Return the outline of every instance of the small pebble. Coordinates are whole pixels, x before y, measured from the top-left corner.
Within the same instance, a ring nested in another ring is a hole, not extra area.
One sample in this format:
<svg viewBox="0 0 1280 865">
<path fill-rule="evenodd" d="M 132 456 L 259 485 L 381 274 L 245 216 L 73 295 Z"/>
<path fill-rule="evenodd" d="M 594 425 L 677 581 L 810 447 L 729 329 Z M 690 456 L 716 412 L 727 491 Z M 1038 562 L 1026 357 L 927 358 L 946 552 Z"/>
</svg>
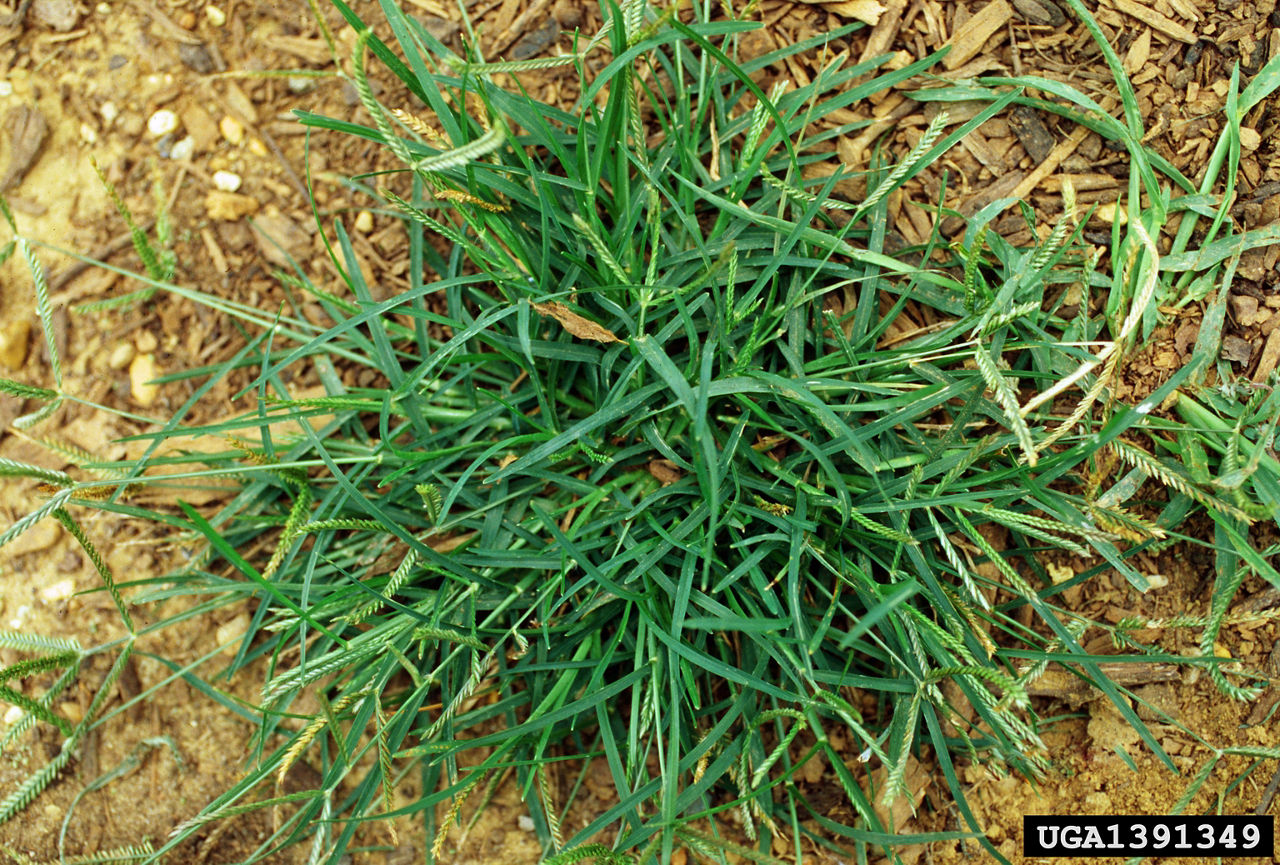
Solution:
<svg viewBox="0 0 1280 865">
<path fill-rule="evenodd" d="M 205 202 L 207 215 L 210 219 L 225 221 L 235 221 L 257 212 L 260 206 L 257 200 L 250 196 L 217 190 L 213 190 L 206 194 Z"/>
<path fill-rule="evenodd" d="M 111 101 L 103 102 L 103 104 L 99 110 L 105 124 L 110 125 L 119 115 L 119 110 L 115 103 Z"/>
<path fill-rule="evenodd" d="M 144 408 L 149 407 L 154 403 L 158 395 L 159 385 L 152 384 L 151 380 L 157 377 L 157 370 L 153 354 L 138 354 L 130 364 L 129 371 L 131 391 L 135 403 Z"/>
<path fill-rule="evenodd" d="M 181 160 L 190 160 L 194 154 L 195 148 L 195 142 L 193 138 L 188 135 L 173 145 L 170 154 L 170 159 Z"/>
<path fill-rule="evenodd" d="M 95 129 L 86 122 L 81 122 L 79 129 L 79 133 L 82 141 L 89 144 L 94 144 L 97 140 L 97 134 Z"/>
<path fill-rule="evenodd" d="M 534 822 L 530 816 L 521 814 L 518 818 L 517 822 L 520 830 L 526 832 L 533 832 L 535 827 Z"/>
<path fill-rule="evenodd" d="M 30 322 L 25 318 L 14 317 L 0 332 L 0 362 L 10 370 L 17 370 L 23 366 L 27 357 L 30 331 Z"/>
<path fill-rule="evenodd" d="M 372 213 L 367 210 L 363 210 L 358 213 L 354 223 L 355 230 L 362 234 L 366 234 L 370 232 L 374 225 L 374 221 Z"/>
<path fill-rule="evenodd" d="M 226 13 L 216 5 L 208 4 L 204 10 L 206 18 L 213 27 L 222 27 L 226 22 Z"/>
<path fill-rule="evenodd" d="M 215 65 L 211 54 L 203 43 L 195 44 L 184 43 L 179 45 L 178 50 L 179 57 L 183 64 L 199 74 L 208 74 L 214 71 Z"/>
<path fill-rule="evenodd" d="M 204 108 L 197 104 L 190 104 L 181 112 L 180 117 L 183 127 L 194 139 L 196 150 L 201 153 L 211 150 L 220 139 L 220 133 L 216 121 Z"/>
<path fill-rule="evenodd" d="M 161 109 L 153 114 L 149 119 L 147 124 L 148 132 L 154 137 L 160 137 L 175 131 L 178 125 L 177 115 L 173 111 L 166 109 Z"/>
<path fill-rule="evenodd" d="M 101 15 L 109 15 L 112 11 L 112 7 L 107 2 L 101 2 L 95 7 L 95 11 Z"/>
<path fill-rule="evenodd" d="M 190 11 L 186 11 L 178 21 L 180 27 L 184 29 L 190 30 L 194 28 L 196 24 L 196 17 L 194 13 Z"/>
<path fill-rule="evenodd" d="M 239 145 L 244 139 L 244 126 L 232 117 L 225 115 L 219 123 L 219 128 L 225 140 L 234 145 Z"/>
<path fill-rule="evenodd" d="M 6 97 L 12 95 L 13 91 L 13 87 L 11 83 L 7 81 L 0 81 L 0 97 Z"/>
<path fill-rule="evenodd" d="M 213 176 L 213 181 L 215 188 L 222 191 L 229 192 L 235 192 L 240 188 L 242 181 L 240 175 L 229 171 L 221 170 L 215 172 Z"/>
<path fill-rule="evenodd" d="M 74 594 L 74 582 L 70 579 L 64 579 L 42 589 L 40 594 L 43 599 L 48 602 L 53 602 L 64 600 Z"/>
<path fill-rule="evenodd" d="M 63 702 L 60 707 L 62 715 L 74 724 L 78 724 L 83 718 L 83 709 L 77 701 L 71 700 Z"/>
<path fill-rule="evenodd" d="M 66 33 L 74 29 L 79 20 L 80 12 L 73 0 L 34 0 L 31 7 L 31 12 L 36 20 L 58 32 Z"/>
<path fill-rule="evenodd" d="M 147 330 L 141 330 L 135 338 L 135 344 L 138 352 L 143 353 L 154 352 L 158 345 L 158 341 L 155 335 Z"/>
<path fill-rule="evenodd" d="M 254 138 L 248 142 L 248 150 L 253 154 L 260 157 L 265 157 L 268 153 L 266 146 L 260 139 Z"/>
<path fill-rule="evenodd" d="M 14 617 L 9 620 L 9 624 L 12 629 L 17 630 L 23 628 L 26 623 L 26 619 L 31 610 L 30 606 L 25 604 L 19 606 Z"/>
<path fill-rule="evenodd" d="M 113 71 L 123 67 L 127 64 L 128 58 L 121 54 L 114 54 L 109 57 L 108 64 L 109 70 Z"/>
<path fill-rule="evenodd" d="M 292 76 L 287 79 L 287 86 L 290 92 L 296 94 L 301 94 L 306 93 L 313 89 L 315 85 L 313 79 L 308 77 L 296 76 Z"/>
<path fill-rule="evenodd" d="M 10 707 L 5 713 L 3 719 L 5 724 L 12 726 L 22 719 L 25 713 L 21 708 L 15 705 Z"/>
<path fill-rule="evenodd" d="M 250 624 L 250 618 L 247 612 L 241 614 L 217 627 L 215 639 L 219 645 L 225 645 L 224 653 L 233 653 L 238 649 L 237 640 L 247 632 Z"/>
<path fill-rule="evenodd" d="M 145 127 L 145 122 L 141 116 L 132 112 L 127 112 L 121 115 L 120 122 L 121 131 L 128 136 L 136 136 L 141 135 Z"/>
<path fill-rule="evenodd" d="M 135 354 L 134 346 L 129 342 L 121 340 L 115 347 L 108 359 L 108 366 L 114 370 L 122 370 L 131 362 Z"/>
</svg>

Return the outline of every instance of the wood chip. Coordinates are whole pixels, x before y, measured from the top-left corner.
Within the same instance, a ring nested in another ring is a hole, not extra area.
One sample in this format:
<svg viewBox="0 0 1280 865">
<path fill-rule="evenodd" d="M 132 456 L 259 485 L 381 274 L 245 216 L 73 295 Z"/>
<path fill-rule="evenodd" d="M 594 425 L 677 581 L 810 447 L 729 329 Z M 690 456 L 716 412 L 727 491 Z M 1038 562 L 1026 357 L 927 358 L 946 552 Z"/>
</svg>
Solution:
<svg viewBox="0 0 1280 865">
<path fill-rule="evenodd" d="M 1056 170 L 1063 160 L 1075 150 L 1091 131 L 1082 125 L 1065 140 L 1057 145 L 1045 160 L 1018 185 L 1012 194 L 1014 198 L 1027 198 L 1043 179 Z M 1114 100 L 1108 97 L 1101 102 L 1101 107 L 1109 113 L 1114 106 Z"/>
<path fill-rule="evenodd" d="M 1055 140 L 1046 128 L 1037 111 L 1029 106 L 1019 104 L 1014 106 L 1009 117 L 1009 123 L 1023 147 L 1036 165 L 1042 164 L 1053 150 Z"/>
<path fill-rule="evenodd" d="M 1185 43 L 1192 44 L 1196 43 L 1196 37 L 1191 31 L 1169 18 L 1143 5 L 1135 0 L 1110 0 L 1115 8 L 1121 12 L 1139 20 L 1156 30 L 1171 38 Z"/>
<path fill-rule="evenodd" d="M 291 54 L 315 65 L 323 65 L 328 62 L 330 58 L 327 44 L 322 39 L 287 35 L 275 35 L 268 42 L 269 47 Z"/>
<path fill-rule="evenodd" d="M 906 0 L 889 0 L 878 20 L 869 34 L 864 48 L 859 58 L 859 63 L 887 52 L 897 35 L 900 28 L 904 12 L 907 6 Z"/>
<path fill-rule="evenodd" d="M 1272 330 L 1262 351 L 1257 368 L 1251 377 L 1252 381 L 1259 384 L 1265 382 L 1268 377 L 1275 370 L 1280 359 L 1280 327 Z"/>
<path fill-rule="evenodd" d="M 1146 65 L 1149 59 L 1151 50 L 1151 29 L 1144 29 L 1132 43 L 1123 61 L 1123 67 L 1126 73 L 1133 76 Z"/>
<path fill-rule="evenodd" d="M 35 107 L 22 104 L 13 107 L 5 115 L 4 123 L 9 139 L 9 163 L 0 180 L 0 191 L 6 190 L 20 183 L 22 179 L 37 159 L 48 132 L 48 125 L 43 115 Z"/>
<path fill-rule="evenodd" d="M 1234 335 L 1228 335 L 1222 339 L 1221 354 L 1223 358 L 1236 363 L 1247 364 L 1252 357 L 1253 347 L 1249 341 Z"/>
<path fill-rule="evenodd" d="M 1175 664 L 1104 662 L 1098 665 L 1102 673 L 1114 683 L 1127 687 L 1155 682 L 1177 681 L 1180 676 L 1179 669 Z M 1091 687 L 1088 683 L 1054 663 L 1042 676 L 1026 686 L 1027 693 L 1033 696 L 1061 697 L 1066 696 L 1101 696 L 1101 692 Z"/>
<path fill-rule="evenodd" d="M 1060 26 L 1066 22 L 1066 18 L 1062 11 L 1050 0 L 1013 0 L 1013 4 L 1020 16 L 1030 23 L 1035 24 L 1054 26 Z"/>
<path fill-rule="evenodd" d="M 827 2 L 822 5 L 826 10 L 840 16 L 861 21 L 873 27 L 878 24 L 881 17 L 887 8 L 877 0 L 837 0 L 837 2 Z"/>
<path fill-rule="evenodd" d="M 979 54 L 987 40 L 1003 29 L 1012 16 L 1012 9 L 1005 0 L 994 0 L 985 6 L 956 31 L 947 44 L 951 46 L 950 52 L 944 57 L 942 64 L 945 69 L 951 70 L 969 61 Z"/>
</svg>

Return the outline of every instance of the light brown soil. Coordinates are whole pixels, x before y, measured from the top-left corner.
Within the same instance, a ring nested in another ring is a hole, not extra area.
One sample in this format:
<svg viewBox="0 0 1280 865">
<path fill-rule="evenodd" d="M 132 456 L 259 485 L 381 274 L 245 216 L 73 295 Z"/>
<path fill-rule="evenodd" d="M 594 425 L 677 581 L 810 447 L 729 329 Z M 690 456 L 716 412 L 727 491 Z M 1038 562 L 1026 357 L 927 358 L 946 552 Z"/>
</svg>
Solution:
<svg viewBox="0 0 1280 865">
<path fill-rule="evenodd" d="M 94 157 L 142 221 L 155 214 L 154 187 L 171 203 L 179 282 L 269 311 L 287 300 L 271 269 L 289 264 L 245 218 L 219 218 L 245 211 L 323 286 L 336 281 L 304 196 L 309 168 L 326 220 L 341 214 L 349 227 L 369 203 L 335 182 L 338 177 L 373 169 L 383 157 L 372 144 L 333 137 L 314 140 L 308 165 L 294 107 L 359 121 L 362 110 L 338 80 L 239 76 L 267 69 L 330 69 L 328 54 L 305 4 L 228 3 L 219 27 L 197 2 L 122 2 L 69 12 L 38 0 L 21 23 L 0 31 L 0 68 L 13 93 L 0 97 L 0 116 L 22 105 L 40 112 L 49 132 L 24 175 L 7 193 L 25 235 L 69 250 L 95 251 L 121 267 L 139 267 L 89 159 Z M 0 831 L 0 844 L 39 861 L 55 856 L 64 818 L 67 855 L 164 840 L 168 832 L 237 780 L 251 759 L 251 725 L 179 680 L 148 653 L 185 666 L 245 629 L 246 611 L 234 605 L 140 640 L 135 664 L 107 705 L 108 716 L 61 778 Z M 1220 696 L 1206 678 L 1189 675 L 1139 691 L 1164 713 L 1149 721 L 1181 774 L 1162 768 L 1103 700 L 1037 698 L 1055 771 L 1040 787 L 963 765 L 971 804 L 994 844 L 1018 863 L 1022 813 L 1085 814 L 1163 813 L 1173 805 L 1213 747 L 1280 744 L 1272 718 Z M 217 361 L 239 348 L 239 337 L 217 313 L 165 294 L 130 310 L 82 316 L 67 311 L 70 304 L 121 294 L 135 286 L 97 269 L 72 274 L 73 261 L 43 248 L 37 253 L 51 276 L 67 392 L 148 418 L 165 418 L 191 394 L 190 382 L 166 383 L 151 400 L 130 381 L 139 355 L 152 355 L 157 375 Z M 1276 54 L 1280 33 L 1269 22 L 1275 3 L 1153 2 L 1168 20 L 1180 20 L 1211 42 L 1188 64 L 1189 46 L 1107 8 L 1100 16 L 1135 69 L 1143 112 L 1158 150 L 1195 178 L 1215 130 L 1233 55 Z M 124 630 L 89 561 L 57 524 L 48 519 L 0 551 L 0 628 L 76 638 L 87 647 L 120 636 Z M 1067 79 L 1099 98 L 1113 91 L 1108 71 L 1077 25 L 1034 25 L 1015 15 L 953 73 L 957 77 L 1009 70 Z M 1213 558 L 1187 544 L 1143 561 L 1145 573 L 1168 576 L 1168 585 L 1142 596 L 1107 574 L 1065 597 L 1072 608 L 1107 621 L 1129 613 L 1158 617 L 1207 608 Z M 598 15 L 570 2 L 476 2 L 489 57 L 545 53 L 568 44 L 560 29 L 598 27 Z M 882 24 L 842 41 L 855 60 L 869 51 L 899 51 L 912 60 L 953 37 L 985 3 L 890 2 Z M 1002 177 L 1030 175 L 1045 157 L 1035 152 L 1038 133 L 998 119 L 983 128 L 980 142 L 954 151 L 947 166 L 961 177 L 962 211 Z M 15 257 L 3 268 L 1 375 L 43 386 L 52 380 L 24 264 Z M 536 838 L 521 826 L 519 793 L 503 787 L 468 834 L 451 833 L 443 862 L 533 862 L 540 853 Z M 117 515 L 76 513 L 122 581 L 160 576 L 183 555 L 153 529 Z M 1250 228 L 1280 217 L 1280 164 L 1274 157 L 1276 116 L 1270 99 L 1246 123 L 1258 134 L 1243 158 L 1239 219 Z M 1275 308 L 1275 248 L 1247 255 L 1236 291 L 1258 307 L 1230 323 L 1241 374 L 1255 372 L 1277 322 L 1256 313 Z M 53 433 L 102 459 L 137 455 L 120 438 L 149 428 L 146 423 L 70 404 L 34 432 Z M 1188 331 L 1201 321 L 1198 303 L 1171 316 L 1126 374 L 1127 399 L 1149 392 L 1185 360 Z M 240 862 L 270 833 L 274 815 L 262 812 L 204 828 L 170 862 Z M 758 7 L 767 27 L 744 46 L 755 54 L 846 22 L 841 5 L 766 1 Z M 388 294 L 404 284 L 405 258 L 396 221 L 375 213 L 354 240 L 371 280 Z M 1126 171 L 1121 159 L 1091 133 L 1061 151 L 1060 173 L 1091 177 L 1095 188 L 1081 201 L 1113 202 L 1124 184 L 1104 182 Z M 1225 788 L 1249 762 L 1234 757 L 1219 766 L 1191 808 L 1241 812 L 1255 808 L 1275 767 L 1266 763 L 1228 795 Z M 907 832 L 964 829 L 927 756 L 921 770 L 922 804 Z M 928 114 L 895 91 L 854 110 L 898 123 L 892 147 L 902 152 L 917 140 Z M 1273 623 L 1224 631 L 1222 648 L 1250 669 L 1267 669 L 1278 634 Z M 0 798 L 55 752 L 59 742 L 46 729 L 0 759 Z M 8 428 L 23 406 L 0 398 L 0 457 L 66 469 L 65 459 Z M 406 822 L 395 853 L 385 830 L 370 830 L 358 842 L 384 852 L 358 854 L 356 862 L 420 861 L 427 842 Z M 921 240 L 920 209 L 936 193 L 928 176 L 892 202 L 900 242 Z M 4 480 L 0 482 L 0 527 L 8 525 L 41 502 L 33 482 Z M 906 847 L 904 862 L 987 862 L 974 843 Z M 67 718 L 83 712 L 113 655 L 96 658 L 58 708 Z M 532 74 L 523 83 L 541 99 L 572 101 L 578 89 L 562 72 Z M 413 8 L 447 39 L 457 33 L 453 6 L 414 0 Z M 230 384 L 217 387 L 188 419 L 196 423 L 232 410 Z M 1029 197 L 1047 225 L 1061 209 L 1057 186 L 1045 181 Z M 843 140 L 824 170 L 865 160 L 868 141 Z M 161 108 L 175 112 L 180 125 L 167 142 L 149 133 L 147 122 Z M 259 682 L 249 673 L 215 686 L 252 703 Z M 812 75 L 815 68 L 798 61 L 760 73 L 761 82 Z M 132 756 L 139 765 L 72 804 L 78 793 Z M 236 199 L 215 193 L 214 174 L 233 171 L 244 180 Z M 1197 634 L 1149 634 L 1172 652 L 1190 651 Z M 1071 140 L 1072 124 L 1044 117 L 1051 147 Z M 161 156 L 188 134 L 195 145 L 189 160 Z M 198 506 L 214 506 L 224 495 L 215 490 L 181 495 Z M 587 794 L 605 800 L 609 779 L 588 773 Z M 325 12 L 348 54 L 354 34 Z M 814 789 L 831 780 L 816 766 L 803 780 Z M 1012 218 L 997 226 L 1007 235 L 1031 234 Z M 217 654 L 200 669 L 208 680 L 227 658 Z M 1088 239 L 1103 244 L 1107 225 L 1097 222 Z M 567 835 L 591 818 L 573 813 Z M 140 627 L 160 613 L 137 609 Z M 1135 773 L 1116 753 L 1120 748 L 1138 765 Z M 1241 601 L 1264 587 L 1245 583 Z M 160 736 L 174 745 L 142 746 Z M 815 848 L 814 861 L 835 861 Z"/>
</svg>

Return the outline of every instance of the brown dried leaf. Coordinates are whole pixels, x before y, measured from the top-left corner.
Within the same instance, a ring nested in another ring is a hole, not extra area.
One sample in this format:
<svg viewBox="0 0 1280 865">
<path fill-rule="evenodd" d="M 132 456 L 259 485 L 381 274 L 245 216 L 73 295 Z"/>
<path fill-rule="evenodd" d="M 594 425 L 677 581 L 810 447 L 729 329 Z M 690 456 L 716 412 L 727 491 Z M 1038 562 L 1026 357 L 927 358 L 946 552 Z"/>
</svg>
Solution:
<svg viewBox="0 0 1280 865">
<path fill-rule="evenodd" d="M 622 341 L 611 331 L 571 310 L 566 306 L 558 302 L 549 302 L 544 304 L 530 303 L 536 312 L 542 315 L 554 318 L 573 336 L 602 343 L 613 343 Z"/>
<path fill-rule="evenodd" d="M 680 480 L 684 476 L 673 461 L 665 459 L 657 459 L 649 462 L 647 468 L 651 475 L 661 483 L 664 487 Z"/>
</svg>

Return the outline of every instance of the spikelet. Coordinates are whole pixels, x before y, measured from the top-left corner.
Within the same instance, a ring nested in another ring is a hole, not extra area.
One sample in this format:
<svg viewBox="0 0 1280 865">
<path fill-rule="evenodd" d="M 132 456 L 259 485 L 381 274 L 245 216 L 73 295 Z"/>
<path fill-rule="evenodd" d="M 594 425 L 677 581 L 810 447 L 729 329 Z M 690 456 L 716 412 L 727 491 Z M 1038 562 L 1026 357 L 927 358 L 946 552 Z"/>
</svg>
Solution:
<svg viewBox="0 0 1280 865">
<path fill-rule="evenodd" d="M 1122 460 L 1133 467 L 1141 469 L 1175 491 L 1183 494 L 1205 507 L 1233 517 L 1250 525 L 1255 521 L 1249 514 L 1234 506 L 1217 499 L 1195 485 L 1194 481 L 1181 469 L 1165 463 L 1148 453 L 1117 438 L 1110 445 Z"/>
<path fill-rule="evenodd" d="M 378 760 L 381 777 L 384 810 L 388 814 L 394 810 L 394 792 L 393 771 L 391 750 L 387 738 L 387 722 L 379 695 L 376 691 L 373 695 L 376 727 L 375 733 L 378 749 Z M 398 846 L 398 838 L 394 820 L 389 819 L 388 824 L 393 845 Z"/>
<path fill-rule="evenodd" d="M 442 853 L 450 825 L 456 821 L 466 800 L 474 790 L 478 784 L 488 773 L 487 771 L 476 771 L 469 777 L 464 788 L 456 794 L 445 817 L 441 822 L 431 847 L 432 859 L 438 861 Z"/>
<path fill-rule="evenodd" d="M 1141 543 L 1152 539 L 1162 540 L 1168 535 L 1160 526 L 1143 519 L 1119 506 L 1106 507 L 1093 503 L 1088 505 L 1090 514 L 1096 523 L 1105 531 L 1119 536 L 1134 543 Z"/>
<path fill-rule="evenodd" d="M 106 501 L 112 497 L 119 484 L 104 484 L 77 488 L 74 492 L 74 498 L 79 500 L 94 501 Z M 145 485 L 141 483 L 130 483 L 122 486 L 121 497 L 131 495 L 143 489 Z M 42 487 L 40 491 L 51 495 L 51 491 Z M 52 492 L 56 492 L 56 488 L 52 488 Z"/>
<path fill-rule="evenodd" d="M 886 526 L 866 516 L 855 509 L 850 509 L 849 516 L 861 527 L 872 533 L 896 542 L 916 547 L 919 543 L 915 538 L 908 534 Z"/>
<path fill-rule="evenodd" d="M 784 517 L 790 515 L 792 511 L 791 507 L 785 504 L 770 502 L 755 494 L 753 498 L 756 506 L 765 511 L 776 516 Z"/>
<path fill-rule="evenodd" d="M 434 194 L 437 198 L 456 202 L 460 202 L 473 205 L 492 213 L 504 213 L 510 210 L 510 206 L 490 202 L 464 191 L 451 189 L 441 189 Z"/>
<path fill-rule="evenodd" d="M 72 478 L 63 472 L 27 464 L 4 458 L 0 458 L 0 477 L 30 477 L 42 479 L 46 482 L 43 486 L 50 486 L 55 493 L 62 488 L 73 483 Z"/>
<path fill-rule="evenodd" d="M 557 804 L 554 798 L 546 763 L 536 769 L 539 786 L 539 792 L 544 812 L 546 816 L 551 835 L 553 852 L 558 852 L 564 847 L 564 843 L 559 816 L 557 812 Z"/>
<path fill-rule="evenodd" d="M 631 281 L 610 249 L 596 233 L 592 227 L 582 216 L 575 212 L 572 216 L 572 220 L 577 228 L 586 238 L 598 257 L 604 264 L 609 273 L 621 284 L 629 284 Z"/>
<path fill-rule="evenodd" d="M 916 145 L 899 164 L 895 166 L 885 178 L 859 207 L 856 217 L 870 210 L 893 191 L 902 179 L 926 154 L 945 130 L 950 118 L 946 111 L 940 111 L 931 122 Z"/>
<path fill-rule="evenodd" d="M 1028 465 L 1033 467 L 1037 465 L 1038 457 L 1035 444 L 1028 425 L 1019 411 L 1018 397 L 998 369 L 995 361 L 985 348 L 979 346 L 974 354 L 979 372 L 989 388 L 994 392 L 997 403 L 1002 409 L 1011 429 L 1014 433 Z"/>
<path fill-rule="evenodd" d="M 51 400 L 59 397 L 59 393 L 54 390 L 26 384 L 8 379 L 0 378 L 0 392 L 25 399 L 34 399 Z"/>
<path fill-rule="evenodd" d="M 391 108 L 390 112 L 392 116 L 410 130 L 426 139 L 436 142 L 442 142 L 444 137 L 418 116 L 399 108 Z"/>
<path fill-rule="evenodd" d="M 585 55 L 586 51 L 582 52 L 512 61 L 498 61 L 487 63 L 474 64 L 455 57 L 446 58 L 446 62 L 460 73 L 467 73 L 482 76 L 488 76 L 496 74 L 539 70 L 570 65 L 579 62 Z"/>
<path fill-rule="evenodd" d="M 258 466 L 271 466 L 277 464 L 278 461 L 254 449 L 247 443 L 235 437 L 226 434 L 223 438 L 235 449 L 241 452 L 246 460 Z"/>
<path fill-rule="evenodd" d="M 277 772 L 276 783 L 278 787 L 283 785 L 285 777 L 288 771 L 295 763 L 301 754 L 327 724 L 327 718 L 322 715 L 316 717 L 303 729 L 301 733 L 290 745 L 283 756 Z"/>
<path fill-rule="evenodd" d="M 30 776 L 0 803 L 0 822 L 6 821 L 21 811 L 53 781 L 64 770 L 72 755 L 72 749 L 66 748 Z"/>
</svg>

